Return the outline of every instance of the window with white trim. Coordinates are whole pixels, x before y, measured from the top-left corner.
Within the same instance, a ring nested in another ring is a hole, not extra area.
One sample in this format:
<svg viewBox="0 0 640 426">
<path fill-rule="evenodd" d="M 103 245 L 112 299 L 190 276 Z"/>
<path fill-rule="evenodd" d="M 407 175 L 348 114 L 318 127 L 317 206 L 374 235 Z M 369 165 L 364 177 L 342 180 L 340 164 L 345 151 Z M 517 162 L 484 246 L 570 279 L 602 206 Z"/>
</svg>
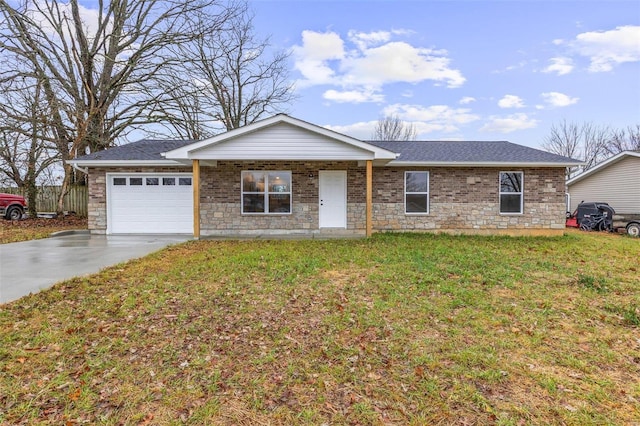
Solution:
<svg viewBox="0 0 640 426">
<path fill-rule="evenodd" d="M 242 214 L 287 214 L 291 213 L 291 171 L 242 171 Z"/>
<path fill-rule="evenodd" d="M 429 171 L 405 171 L 405 214 L 429 214 Z"/>
<path fill-rule="evenodd" d="M 523 172 L 500 172 L 499 201 L 501 214 L 523 214 Z"/>
</svg>

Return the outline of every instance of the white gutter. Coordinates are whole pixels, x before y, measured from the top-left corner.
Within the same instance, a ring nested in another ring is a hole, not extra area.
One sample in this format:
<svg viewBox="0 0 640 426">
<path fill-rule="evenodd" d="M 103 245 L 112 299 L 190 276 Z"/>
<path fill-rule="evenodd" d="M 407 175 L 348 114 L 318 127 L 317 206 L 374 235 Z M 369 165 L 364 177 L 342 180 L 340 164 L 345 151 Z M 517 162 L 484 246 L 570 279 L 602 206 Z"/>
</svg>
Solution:
<svg viewBox="0 0 640 426">
<path fill-rule="evenodd" d="M 400 161 L 392 160 L 386 164 L 387 166 L 398 167 L 573 167 L 584 163 L 581 162 L 568 162 L 564 163 L 546 162 L 448 162 L 418 161 Z"/>
<path fill-rule="evenodd" d="M 68 160 L 67 163 L 75 167 L 77 166 L 94 167 L 114 167 L 121 166 L 125 167 L 138 166 L 182 166 L 187 167 L 191 165 L 191 162 L 187 163 L 171 160 L 84 160 L 86 161 L 78 160 Z"/>
</svg>

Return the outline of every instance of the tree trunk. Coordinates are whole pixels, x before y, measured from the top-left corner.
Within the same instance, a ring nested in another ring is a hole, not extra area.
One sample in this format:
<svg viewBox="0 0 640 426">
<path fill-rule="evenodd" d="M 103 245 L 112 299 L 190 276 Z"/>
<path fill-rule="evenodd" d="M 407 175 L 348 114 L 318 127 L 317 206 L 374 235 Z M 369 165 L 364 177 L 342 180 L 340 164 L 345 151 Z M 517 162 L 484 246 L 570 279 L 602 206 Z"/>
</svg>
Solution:
<svg viewBox="0 0 640 426">
<path fill-rule="evenodd" d="M 69 190 L 70 181 L 72 174 L 72 166 L 66 163 L 63 163 L 64 167 L 64 171 L 65 171 L 60 194 L 58 198 L 57 208 L 56 212 L 58 215 L 62 215 L 64 211 L 64 200 Z"/>
</svg>

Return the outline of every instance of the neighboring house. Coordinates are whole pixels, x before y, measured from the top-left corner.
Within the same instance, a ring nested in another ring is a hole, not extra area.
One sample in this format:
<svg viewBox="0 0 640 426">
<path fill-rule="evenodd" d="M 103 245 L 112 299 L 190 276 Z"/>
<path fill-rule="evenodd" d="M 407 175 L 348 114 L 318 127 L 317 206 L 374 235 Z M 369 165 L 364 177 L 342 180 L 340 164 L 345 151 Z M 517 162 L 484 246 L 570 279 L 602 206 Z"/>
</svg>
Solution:
<svg viewBox="0 0 640 426">
<path fill-rule="evenodd" d="M 69 162 L 89 174 L 89 227 L 93 233 L 189 233 L 197 237 L 299 233 L 312 235 L 326 232 L 365 235 L 380 231 L 434 231 L 460 233 L 554 234 L 563 231 L 565 220 L 565 169 L 581 163 L 575 160 L 507 142 L 365 142 L 279 113 L 265 120 L 200 141 L 141 141 L 94 153 Z"/>
<path fill-rule="evenodd" d="M 570 196 L 570 211 L 573 212 L 581 201 L 590 201 L 607 202 L 619 214 L 640 214 L 640 152 L 632 151 L 624 151 L 604 161 L 567 181 L 568 192 Z"/>
</svg>

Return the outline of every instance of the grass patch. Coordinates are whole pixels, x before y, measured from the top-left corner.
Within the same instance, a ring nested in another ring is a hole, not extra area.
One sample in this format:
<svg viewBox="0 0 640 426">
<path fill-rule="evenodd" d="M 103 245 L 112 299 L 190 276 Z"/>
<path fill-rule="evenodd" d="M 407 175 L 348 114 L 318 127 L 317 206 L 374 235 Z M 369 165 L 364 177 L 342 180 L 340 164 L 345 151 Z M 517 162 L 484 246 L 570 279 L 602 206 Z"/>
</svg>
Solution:
<svg viewBox="0 0 640 426">
<path fill-rule="evenodd" d="M 199 241 L 173 246 L 145 258 L 56 285 L 53 289 L 0 306 L 0 424 L 315 424 L 633 424 L 640 416 L 640 342 L 637 335 L 639 296 L 637 262 L 640 251 L 637 240 L 584 233 L 552 238 L 527 238 L 381 234 L 366 240 L 292 241 Z M 597 247 L 608 256 L 592 256 L 583 247 Z"/>
<path fill-rule="evenodd" d="M 10 221 L 0 218 L 0 244 L 4 244 L 39 239 L 47 238 L 53 233 L 61 231 L 87 229 L 87 218 L 79 217 L 70 215 L 51 219 L 45 218 L 29 218 L 17 221 Z"/>
</svg>

